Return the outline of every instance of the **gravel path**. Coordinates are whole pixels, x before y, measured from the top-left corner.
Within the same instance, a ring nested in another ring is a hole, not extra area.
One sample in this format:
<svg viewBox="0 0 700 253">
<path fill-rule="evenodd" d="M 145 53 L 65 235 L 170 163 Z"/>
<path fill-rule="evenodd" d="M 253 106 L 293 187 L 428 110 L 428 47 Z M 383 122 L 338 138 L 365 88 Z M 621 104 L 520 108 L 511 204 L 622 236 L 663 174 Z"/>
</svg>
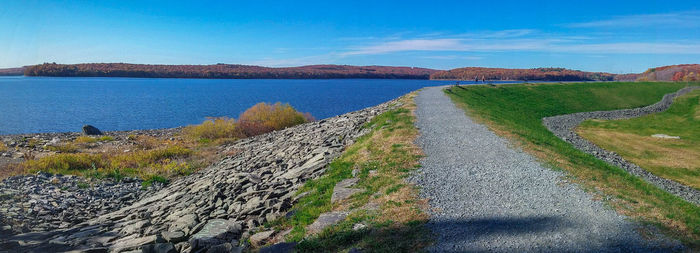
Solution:
<svg viewBox="0 0 700 253">
<path fill-rule="evenodd" d="M 472 121 L 444 95 L 440 87 L 423 89 L 416 98 L 417 108 L 417 122 L 421 135 L 417 141 L 427 156 L 421 161 L 422 168 L 414 179 L 422 188 L 421 195 L 429 199 L 431 220 L 428 225 L 436 234 L 436 244 L 430 247 L 431 252 L 465 252 L 484 251 L 507 252 L 543 252 L 559 251 L 574 252 L 673 251 L 682 247 L 679 242 L 666 239 L 651 231 L 651 238 L 643 239 L 638 230 L 655 231 L 650 227 L 643 227 L 629 220 L 594 200 L 577 186 L 566 182 L 563 178 L 564 174 L 544 167 L 531 156 L 510 146 L 507 140 L 496 135 L 485 127 Z"/>
<path fill-rule="evenodd" d="M 603 119 L 607 120 L 624 119 L 639 117 L 650 114 L 666 111 L 671 105 L 674 99 L 690 92 L 696 89 L 700 89 L 700 86 L 692 86 L 681 89 L 676 92 L 665 95 L 661 101 L 651 105 L 639 108 L 605 111 L 584 112 L 543 118 L 543 124 L 553 133 L 558 137 L 571 144 L 578 149 L 590 154 L 614 166 L 620 167 L 631 174 L 639 177 L 651 183 L 664 190 L 696 205 L 700 205 L 700 191 L 672 180 L 666 179 L 655 175 L 632 163 L 624 159 L 619 155 L 613 152 L 605 150 L 580 136 L 575 132 L 575 128 L 584 121 L 590 119 Z"/>
</svg>

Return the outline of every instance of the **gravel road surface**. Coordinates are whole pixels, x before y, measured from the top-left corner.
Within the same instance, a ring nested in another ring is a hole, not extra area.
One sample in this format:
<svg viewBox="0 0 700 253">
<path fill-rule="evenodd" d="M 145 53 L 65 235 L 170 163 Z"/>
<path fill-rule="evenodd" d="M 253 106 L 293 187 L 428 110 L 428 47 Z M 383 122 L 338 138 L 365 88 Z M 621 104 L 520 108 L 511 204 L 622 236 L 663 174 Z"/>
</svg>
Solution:
<svg viewBox="0 0 700 253">
<path fill-rule="evenodd" d="M 435 252 L 478 252 L 482 251 L 501 252 L 581 252 L 676 251 L 682 249 L 682 244 L 659 235 L 654 228 L 640 225 L 615 212 L 573 184 L 566 181 L 563 173 L 544 167 L 530 155 L 511 146 L 507 140 L 496 135 L 483 125 L 474 122 L 444 94 L 441 87 L 432 87 L 421 90 L 416 98 L 417 125 L 421 134 L 417 142 L 427 156 L 421 161 L 422 168 L 413 179 L 422 189 L 421 195 L 429 199 L 431 220 L 427 225 L 436 233 L 436 243 L 429 250 Z M 644 238 L 639 232 L 644 231 Z"/>
</svg>

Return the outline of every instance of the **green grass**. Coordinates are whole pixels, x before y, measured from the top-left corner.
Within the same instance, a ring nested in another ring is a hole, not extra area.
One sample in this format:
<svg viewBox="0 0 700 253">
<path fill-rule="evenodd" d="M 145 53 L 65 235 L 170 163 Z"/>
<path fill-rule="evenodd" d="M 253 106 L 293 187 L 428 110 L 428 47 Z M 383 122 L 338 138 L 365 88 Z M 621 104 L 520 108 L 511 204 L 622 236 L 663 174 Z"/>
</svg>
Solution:
<svg viewBox="0 0 700 253">
<path fill-rule="evenodd" d="M 583 123 L 577 130 L 582 136 L 607 149 L 615 152 L 638 165 L 659 176 L 677 181 L 700 190 L 700 89 L 675 99 L 670 108 L 664 112 L 631 119 L 606 121 L 600 120 L 590 120 Z M 656 134 L 665 134 L 673 136 L 678 136 L 682 139 L 661 139 L 650 136 Z"/>
<path fill-rule="evenodd" d="M 665 94 L 673 92 L 687 85 L 679 83 L 658 83 L 640 82 L 638 83 L 590 83 L 558 84 L 522 84 L 491 86 L 464 86 L 447 90 L 447 94 L 470 114 L 485 122 L 497 133 L 519 141 L 523 148 L 532 153 L 553 167 L 565 170 L 578 182 L 582 183 L 585 189 L 616 197 L 608 203 L 620 212 L 650 223 L 660 224 L 664 230 L 683 240 L 687 244 L 696 247 L 700 244 L 700 208 L 653 186 L 646 182 L 577 149 L 553 135 L 540 123 L 543 117 L 587 111 L 608 110 L 639 107 L 655 103 Z"/>
<path fill-rule="evenodd" d="M 297 250 L 301 252 L 342 252 L 354 247 L 374 252 L 388 252 L 393 251 L 410 252 L 418 250 L 428 244 L 431 239 L 428 232 L 423 226 L 427 216 L 418 208 L 422 202 L 418 200 L 415 189 L 404 182 L 403 178 L 418 166 L 421 151 L 412 143 L 418 133 L 413 124 L 414 118 L 411 111 L 413 104 L 410 96 L 404 98 L 405 104 L 401 107 L 379 115 L 363 127 L 370 129 L 370 133 L 360 138 L 337 159 L 331 163 L 322 177 L 307 182 L 297 193 L 308 193 L 298 201 L 293 208 L 295 212 L 291 218 L 283 218 L 267 226 L 275 226 L 277 230 L 292 228 L 287 240 L 299 242 Z M 351 211 L 351 215 L 344 221 L 328 228 L 316 235 L 309 235 L 305 228 L 316 220 L 320 214 L 335 210 Z M 351 178 L 354 169 L 357 169 L 359 181 L 355 188 L 365 189 L 344 202 L 334 204 L 330 201 L 334 186 L 344 179 Z M 370 202 L 379 206 L 379 210 L 373 211 L 359 208 Z M 353 224 L 361 223 L 367 225 L 368 229 L 356 231 L 352 230 Z"/>
<path fill-rule="evenodd" d="M 663 133 L 674 136 L 679 136 L 685 140 L 690 140 L 696 142 L 700 142 L 700 90 L 696 90 L 676 99 L 668 110 L 664 112 L 626 120 L 596 121 L 589 120 L 580 125 L 583 127 L 592 127 L 601 128 L 635 134 L 642 136 L 649 136 L 653 134 Z"/>
</svg>

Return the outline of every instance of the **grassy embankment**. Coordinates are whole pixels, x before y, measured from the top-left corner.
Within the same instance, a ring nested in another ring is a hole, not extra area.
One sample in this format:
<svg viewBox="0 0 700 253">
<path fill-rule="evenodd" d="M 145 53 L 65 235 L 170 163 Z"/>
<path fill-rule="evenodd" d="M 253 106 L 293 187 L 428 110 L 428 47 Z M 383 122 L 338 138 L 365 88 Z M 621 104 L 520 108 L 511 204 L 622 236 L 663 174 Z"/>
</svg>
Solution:
<svg viewBox="0 0 700 253">
<path fill-rule="evenodd" d="M 423 153 L 413 142 L 419 133 L 413 124 L 414 119 L 413 112 L 415 105 L 413 101 L 414 92 L 401 99 L 401 106 L 378 116 L 365 125 L 371 132 L 360 138 L 344 152 L 342 156 L 332 162 L 323 177 L 307 182 L 297 193 L 306 193 L 293 208 L 296 212 L 289 218 L 283 218 L 267 225 L 279 231 L 291 228 L 291 233 L 287 237 L 287 241 L 298 241 L 297 249 L 301 252 L 344 252 L 354 247 L 374 252 L 410 252 L 418 250 L 429 244 L 431 239 L 423 225 L 427 220 L 427 215 L 421 211 L 427 202 L 418 199 L 417 189 L 403 179 L 419 166 L 419 160 Z M 317 235 L 311 235 L 304 229 L 322 214 L 330 211 L 350 211 L 348 218 L 337 225 L 329 227 Z M 331 203 L 331 196 L 335 185 L 344 179 L 351 178 L 353 170 L 357 170 L 358 184 L 354 187 L 365 190 L 340 203 Z M 353 225 L 363 223 L 368 228 L 353 230 Z"/>
<path fill-rule="evenodd" d="M 314 119 L 309 115 L 298 112 L 289 105 L 279 103 L 271 105 L 260 103 L 246 110 L 238 120 L 227 118 L 217 118 L 208 120 L 199 125 L 185 127 L 177 138 L 159 138 L 143 135 L 130 135 L 124 143 L 114 147 L 106 144 L 116 140 L 110 136 L 93 137 L 81 136 L 69 141 L 44 147 L 48 151 L 56 153 L 38 158 L 27 156 L 24 162 L 11 165 L 0 174 L 5 176 L 34 173 L 40 171 L 52 173 L 77 175 L 89 178 L 112 178 L 119 180 L 124 177 L 138 177 L 145 180 L 144 187 L 156 181 L 165 183 L 175 177 L 187 175 L 207 166 L 224 155 L 218 153 L 219 146 L 235 140 L 265 133 L 303 123 Z"/>
<path fill-rule="evenodd" d="M 590 120 L 583 123 L 577 130 L 580 135 L 608 150 L 614 151 L 626 159 L 659 176 L 677 181 L 700 190 L 700 90 L 697 90 L 676 99 L 670 108 L 664 112 L 631 119 L 606 121 L 602 120 Z M 663 134 L 680 137 L 680 139 L 666 139 L 651 137 L 655 134 Z"/>
<path fill-rule="evenodd" d="M 587 190 L 593 192 L 595 196 L 606 199 L 608 204 L 618 211 L 641 221 L 659 225 L 660 228 L 694 248 L 700 247 L 700 207 L 696 206 L 655 187 L 617 167 L 611 166 L 593 156 L 577 150 L 571 145 L 556 137 L 543 126 L 541 121 L 543 117 L 587 111 L 606 110 L 639 107 L 655 103 L 665 94 L 673 92 L 687 85 L 683 83 L 586 83 L 584 84 L 524 84 L 492 86 L 464 86 L 447 90 L 448 95 L 471 115 L 484 122 L 498 134 L 515 140 L 525 150 L 533 154 L 554 168 L 565 170 L 573 181 L 580 183 Z"/>
</svg>

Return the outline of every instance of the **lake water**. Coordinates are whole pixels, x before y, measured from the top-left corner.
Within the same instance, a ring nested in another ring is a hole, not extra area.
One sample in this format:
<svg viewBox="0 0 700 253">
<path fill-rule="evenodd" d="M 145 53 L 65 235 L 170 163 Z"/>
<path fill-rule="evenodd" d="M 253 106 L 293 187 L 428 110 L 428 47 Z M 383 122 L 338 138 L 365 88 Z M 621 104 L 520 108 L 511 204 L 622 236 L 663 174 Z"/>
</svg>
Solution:
<svg viewBox="0 0 700 253">
<path fill-rule="evenodd" d="M 82 124 L 90 124 L 107 131 L 116 130 L 167 128 L 200 123 L 208 117 L 226 116 L 235 118 L 246 109 L 259 102 L 287 102 L 300 111 L 309 112 L 316 118 L 321 119 L 376 105 L 423 87 L 450 84 L 452 81 L 351 79 L 303 80 L 259 80 L 203 79 L 100 78 L 5 77 L 0 77 L 0 134 L 81 131 Z"/>
</svg>

